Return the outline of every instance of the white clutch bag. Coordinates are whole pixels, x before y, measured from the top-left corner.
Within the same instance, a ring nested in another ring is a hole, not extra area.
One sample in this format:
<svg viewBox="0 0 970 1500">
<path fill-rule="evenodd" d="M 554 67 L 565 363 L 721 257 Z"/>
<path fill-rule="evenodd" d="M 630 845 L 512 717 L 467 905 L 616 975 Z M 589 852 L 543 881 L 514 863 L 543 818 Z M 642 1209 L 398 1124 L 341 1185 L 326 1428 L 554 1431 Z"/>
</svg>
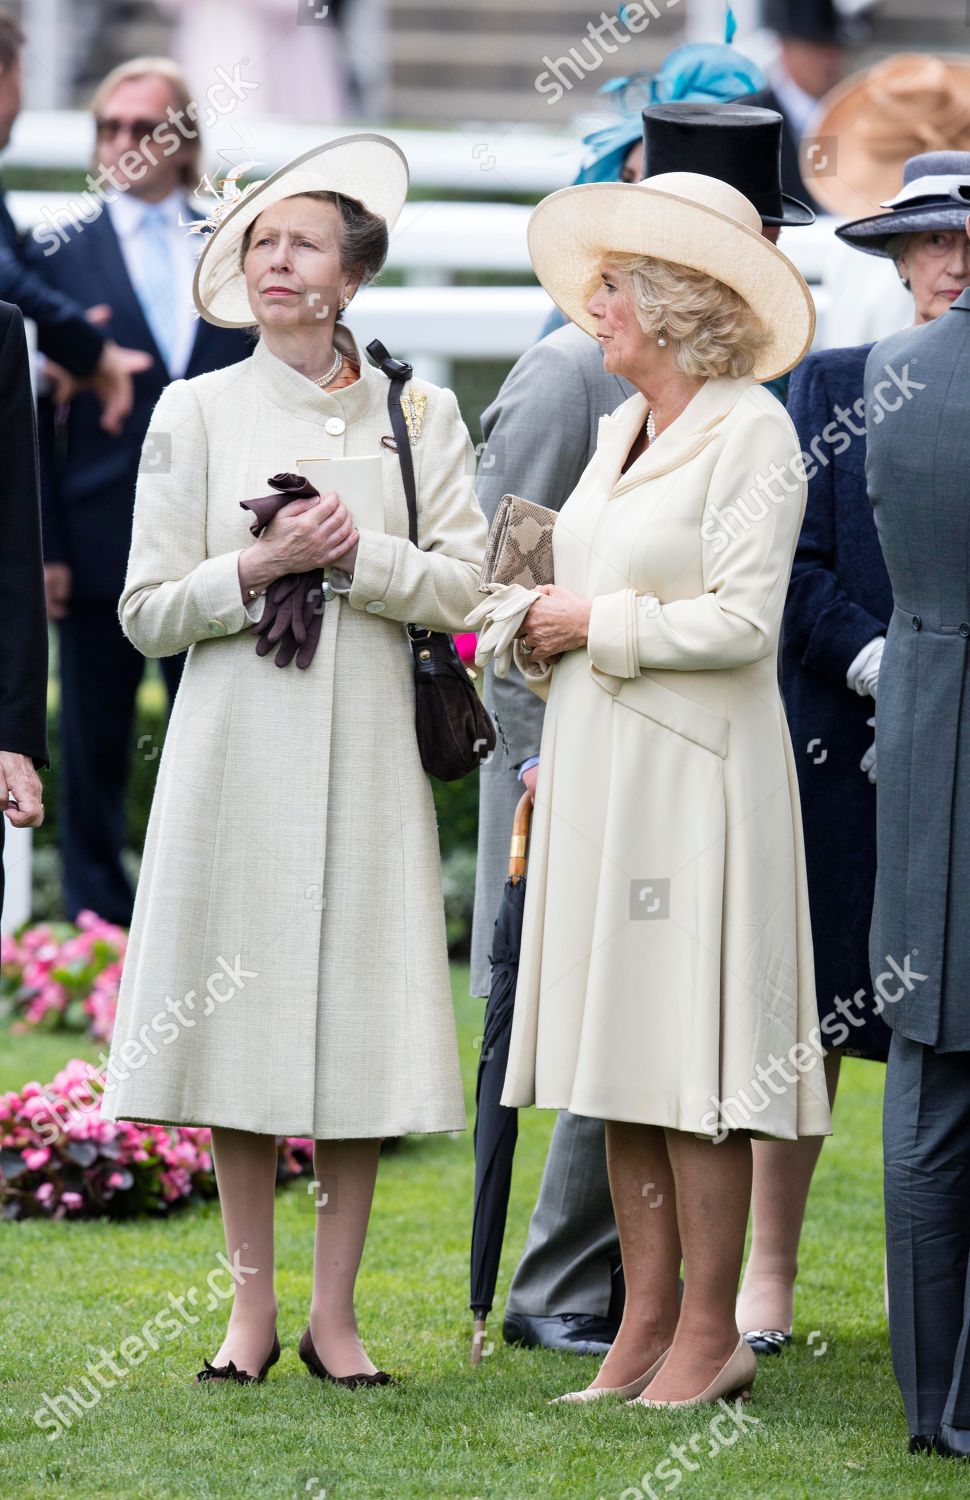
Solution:
<svg viewBox="0 0 970 1500">
<path fill-rule="evenodd" d="M 383 532 L 385 528 L 382 462 L 380 455 L 362 457 L 304 458 L 296 460 L 295 471 L 305 477 L 321 494 L 332 491 L 337 493 L 350 512 L 357 528 Z"/>
</svg>

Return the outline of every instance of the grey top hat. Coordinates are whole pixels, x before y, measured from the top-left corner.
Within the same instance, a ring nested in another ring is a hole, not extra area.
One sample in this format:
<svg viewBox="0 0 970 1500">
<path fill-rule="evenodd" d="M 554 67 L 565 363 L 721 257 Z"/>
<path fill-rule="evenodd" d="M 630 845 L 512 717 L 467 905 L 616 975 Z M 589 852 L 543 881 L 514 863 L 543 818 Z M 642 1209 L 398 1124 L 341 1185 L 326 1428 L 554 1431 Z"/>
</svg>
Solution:
<svg viewBox="0 0 970 1500">
<path fill-rule="evenodd" d="M 903 168 L 903 188 L 895 197 L 882 203 L 885 213 L 849 222 L 838 227 L 836 233 L 844 242 L 870 254 L 887 256 L 886 243 L 893 235 L 938 230 L 963 229 L 970 214 L 970 153 L 940 151 L 920 154 L 909 158 Z"/>
</svg>

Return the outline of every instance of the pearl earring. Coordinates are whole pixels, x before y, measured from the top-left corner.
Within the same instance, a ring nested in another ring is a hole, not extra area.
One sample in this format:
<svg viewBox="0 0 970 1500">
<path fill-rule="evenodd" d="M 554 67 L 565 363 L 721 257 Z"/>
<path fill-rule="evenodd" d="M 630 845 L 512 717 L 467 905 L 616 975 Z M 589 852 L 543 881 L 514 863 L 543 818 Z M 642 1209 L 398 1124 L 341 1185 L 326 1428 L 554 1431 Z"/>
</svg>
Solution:
<svg viewBox="0 0 970 1500">
<path fill-rule="evenodd" d="M 658 334 L 657 342 L 659 347 L 666 347 L 668 341 L 665 335 L 666 332 L 665 325 L 661 325 Z"/>
<path fill-rule="evenodd" d="M 351 299 L 345 295 L 340 298 L 338 305 L 339 310 L 342 312 L 347 308 Z"/>
</svg>

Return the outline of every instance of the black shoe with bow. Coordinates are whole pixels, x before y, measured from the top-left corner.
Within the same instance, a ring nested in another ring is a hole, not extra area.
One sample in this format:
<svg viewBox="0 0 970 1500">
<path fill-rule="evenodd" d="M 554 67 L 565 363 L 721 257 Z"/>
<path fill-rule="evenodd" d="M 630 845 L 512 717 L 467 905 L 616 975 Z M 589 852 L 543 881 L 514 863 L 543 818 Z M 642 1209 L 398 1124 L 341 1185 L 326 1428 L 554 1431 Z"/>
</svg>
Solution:
<svg viewBox="0 0 970 1500">
<path fill-rule="evenodd" d="M 397 1381 L 388 1373 L 380 1370 L 374 1373 L 363 1373 L 344 1376 L 335 1376 L 328 1371 L 319 1358 L 313 1344 L 310 1328 L 308 1326 L 301 1338 L 298 1350 L 300 1358 L 314 1376 L 329 1382 L 352 1389 L 377 1386 L 396 1385 Z"/>
<path fill-rule="evenodd" d="M 257 1375 L 253 1375 L 244 1370 L 239 1370 L 231 1359 L 226 1365 L 218 1367 L 211 1364 L 208 1360 L 204 1360 L 204 1368 L 195 1377 L 197 1383 L 224 1381 L 241 1384 L 264 1382 L 269 1369 L 280 1359 L 281 1350 L 278 1338 L 275 1334 L 273 1345 L 267 1358 Z"/>
</svg>

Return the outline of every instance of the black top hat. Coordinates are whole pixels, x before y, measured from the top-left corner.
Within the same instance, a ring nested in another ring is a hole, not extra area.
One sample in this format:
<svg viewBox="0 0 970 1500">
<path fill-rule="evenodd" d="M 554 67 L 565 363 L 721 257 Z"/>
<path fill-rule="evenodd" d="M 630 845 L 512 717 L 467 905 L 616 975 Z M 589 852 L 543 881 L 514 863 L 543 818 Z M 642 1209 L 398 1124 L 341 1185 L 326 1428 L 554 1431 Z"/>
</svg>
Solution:
<svg viewBox="0 0 970 1500">
<path fill-rule="evenodd" d="M 645 179 L 667 172 L 700 172 L 728 183 L 749 199 L 758 211 L 764 224 L 784 226 L 810 225 L 816 215 L 807 205 L 781 191 L 781 154 L 783 119 L 776 111 L 740 104 L 705 104 L 684 102 L 649 106 L 643 110 Z"/>
<path fill-rule="evenodd" d="M 763 0 L 761 15 L 762 24 L 779 35 L 822 45 L 846 45 L 862 39 L 868 28 L 857 19 L 852 20 L 841 14 L 832 0 Z"/>
</svg>

